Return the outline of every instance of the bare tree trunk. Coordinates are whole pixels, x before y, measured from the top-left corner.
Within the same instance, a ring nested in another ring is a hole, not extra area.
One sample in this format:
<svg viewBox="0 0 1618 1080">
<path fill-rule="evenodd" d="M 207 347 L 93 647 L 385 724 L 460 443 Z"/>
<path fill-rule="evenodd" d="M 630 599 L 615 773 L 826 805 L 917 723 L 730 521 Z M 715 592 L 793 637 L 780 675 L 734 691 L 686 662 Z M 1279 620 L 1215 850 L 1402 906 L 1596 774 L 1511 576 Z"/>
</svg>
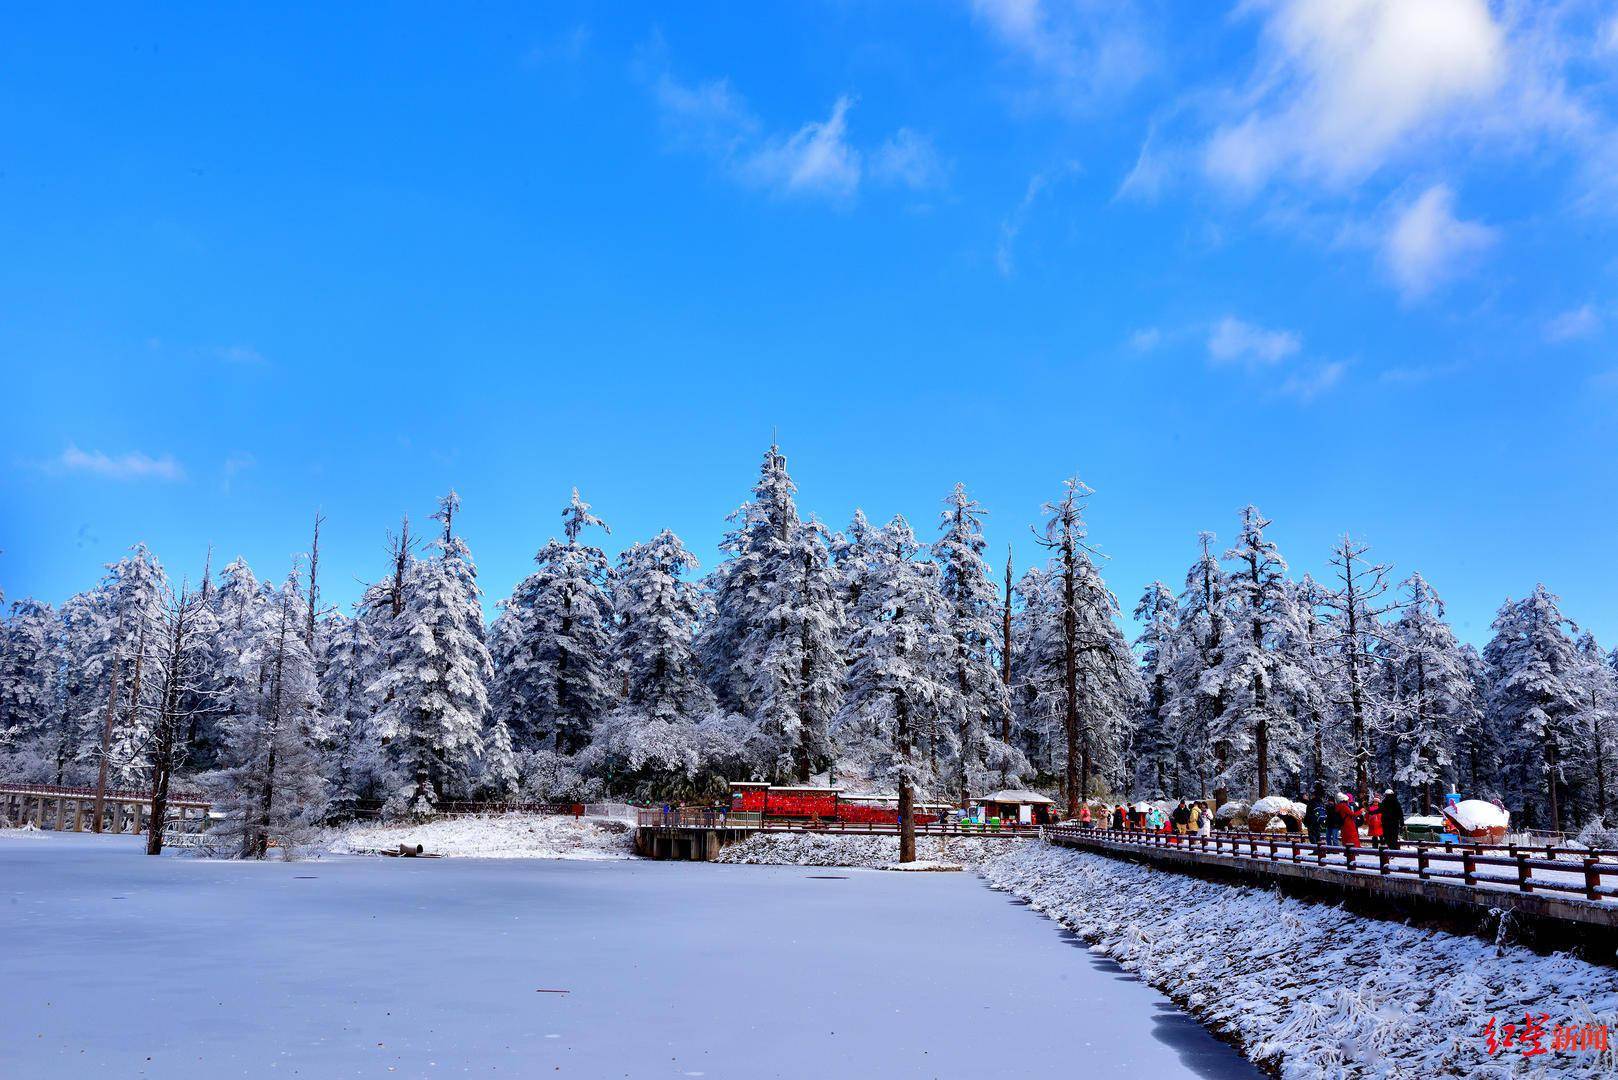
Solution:
<svg viewBox="0 0 1618 1080">
<path fill-rule="evenodd" d="M 120 686 L 122 670 L 122 656 L 115 656 L 110 691 L 105 709 L 92 826 L 92 831 L 99 834 L 103 830 L 105 796 L 108 776 L 108 758 L 117 702 L 120 696 Z"/>
<path fill-rule="evenodd" d="M 912 776 L 912 736 L 908 703 L 902 691 L 895 695 L 898 745 L 901 762 L 898 789 L 898 810 L 900 829 L 899 862 L 904 863 L 914 862 L 916 858 L 916 845 L 914 811 L 914 794 Z"/>
<path fill-rule="evenodd" d="M 1064 726 L 1066 741 L 1065 779 L 1067 814 L 1070 819 L 1076 818 L 1081 794 L 1078 790 L 1078 751 L 1079 733 L 1077 699 L 1077 660 L 1076 557 L 1072 536 L 1066 536 L 1062 547 L 1064 611 L 1063 620 L 1064 707 Z"/>
<path fill-rule="evenodd" d="M 305 642 L 312 658 L 315 654 L 316 615 L 319 603 L 318 570 L 320 528 L 325 518 L 317 512 L 314 521 L 313 535 L 309 561 L 309 604 L 305 632 Z"/>
<path fill-rule="evenodd" d="M 176 745 L 185 676 L 185 638 L 187 633 L 191 601 L 183 589 L 172 611 L 166 652 L 163 658 L 163 694 L 156 725 L 153 757 L 152 794 L 152 812 L 150 817 L 146 850 L 148 855 L 159 855 L 162 849 L 169 791 L 176 758 Z"/>
</svg>

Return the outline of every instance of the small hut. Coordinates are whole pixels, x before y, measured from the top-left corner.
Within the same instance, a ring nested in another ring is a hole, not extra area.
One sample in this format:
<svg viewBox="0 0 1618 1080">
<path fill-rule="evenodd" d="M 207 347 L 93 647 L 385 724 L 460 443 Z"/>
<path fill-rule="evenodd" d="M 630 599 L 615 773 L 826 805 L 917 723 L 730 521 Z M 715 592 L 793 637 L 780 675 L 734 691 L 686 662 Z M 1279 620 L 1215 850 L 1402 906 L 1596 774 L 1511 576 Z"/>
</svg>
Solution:
<svg viewBox="0 0 1618 1080">
<path fill-rule="evenodd" d="M 1055 801 L 1031 790 L 1004 789 L 984 796 L 973 801 L 982 806 L 986 818 L 997 817 L 1004 821 L 1022 824 L 1048 824 L 1052 819 Z"/>
<path fill-rule="evenodd" d="M 1446 822 L 1461 840 L 1482 844 L 1501 844 L 1505 842 L 1509 821 L 1509 813 L 1489 802 L 1474 799 L 1459 801 L 1444 807 L 1442 812 Z"/>
</svg>

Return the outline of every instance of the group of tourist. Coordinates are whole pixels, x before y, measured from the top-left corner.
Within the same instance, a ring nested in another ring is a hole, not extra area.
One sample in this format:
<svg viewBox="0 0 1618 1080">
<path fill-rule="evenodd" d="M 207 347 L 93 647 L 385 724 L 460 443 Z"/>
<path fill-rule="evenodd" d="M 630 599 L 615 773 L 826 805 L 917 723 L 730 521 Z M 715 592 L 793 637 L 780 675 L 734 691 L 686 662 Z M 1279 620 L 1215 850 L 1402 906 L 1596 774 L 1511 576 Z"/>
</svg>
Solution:
<svg viewBox="0 0 1618 1080">
<path fill-rule="evenodd" d="M 1303 820 L 1284 812 L 1277 815 L 1286 833 L 1307 833 L 1311 843 L 1347 847 L 1361 847 L 1365 836 L 1373 846 L 1393 846 L 1403 838 L 1405 813 L 1393 789 L 1386 789 L 1380 796 L 1372 795 L 1364 809 L 1350 793 L 1341 792 L 1329 797 L 1324 786 L 1317 786 L 1304 805 Z M 1172 811 L 1142 803 L 1134 807 L 1124 804 L 1102 809 L 1100 827 L 1121 831 L 1165 832 L 1176 835 L 1210 835 L 1214 822 L 1214 807 L 1211 802 L 1181 799 Z M 1086 803 L 1080 807 L 1077 821 L 1081 828 L 1097 828 L 1097 816 Z"/>
<path fill-rule="evenodd" d="M 1340 792 L 1333 798 L 1328 798 L 1324 788 L 1318 786 L 1305 804 L 1305 827 L 1312 843 L 1330 846 L 1362 847 L 1361 828 L 1374 846 L 1396 845 L 1402 839 L 1405 817 L 1403 809 L 1394 791 L 1387 788 L 1380 797 L 1372 795 L 1367 806 L 1362 809 L 1355 798 L 1346 792 Z"/>
</svg>

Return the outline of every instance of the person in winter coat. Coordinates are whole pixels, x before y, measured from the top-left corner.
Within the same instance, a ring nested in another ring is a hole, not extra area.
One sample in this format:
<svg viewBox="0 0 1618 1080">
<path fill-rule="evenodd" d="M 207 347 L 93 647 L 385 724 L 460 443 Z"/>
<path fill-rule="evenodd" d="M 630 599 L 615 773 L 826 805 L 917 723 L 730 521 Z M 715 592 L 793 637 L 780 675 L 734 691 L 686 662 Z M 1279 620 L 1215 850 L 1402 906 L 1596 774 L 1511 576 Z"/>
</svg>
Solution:
<svg viewBox="0 0 1618 1080">
<path fill-rule="evenodd" d="M 1173 812 L 1172 817 L 1175 833 L 1182 835 L 1188 833 L 1191 817 L 1189 808 L 1186 802 L 1182 798 Z"/>
<path fill-rule="evenodd" d="M 1128 816 L 1126 808 L 1122 805 L 1118 805 L 1114 810 L 1113 817 L 1113 828 L 1117 830 L 1122 831 L 1126 829 L 1128 824 Z"/>
<path fill-rule="evenodd" d="M 1080 807 L 1078 818 L 1081 829 L 1082 828 L 1088 829 L 1092 827 L 1093 821 L 1090 806 L 1086 803 Z"/>
<path fill-rule="evenodd" d="M 1204 816 L 1201 802 L 1194 802 L 1189 805 L 1188 812 L 1188 832 L 1194 834 L 1201 834 Z"/>
<path fill-rule="evenodd" d="M 1329 847 L 1340 845 L 1343 822 L 1343 811 L 1347 805 L 1347 796 L 1340 793 L 1334 802 L 1324 807 L 1325 815 L 1325 845 Z"/>
<path fill-rule="evenodd" d="M 1214 820 L 1214 809 L 1212 805 L 1207 803 L 1199 803 L 1201 814 L 1198 830 L 1200 836 L 1210 836 Z"/>
<path fill-rule="evenodd" d="M 1404 826 L 1404 812 L 1393 789 L 1386 789 L 1382 799 L 1382 825 L 1385 843 L 1396 848 L 1401 843 Z"/>
<path fill-rule="evenodd" d="M 1346 847 L 1360 847 L 1359 826 L 1360 814 L 1354 804 L 1353 800 L 1345 795 L 1336 805 L 1336 809 L 1340 824 L 1341 836 L 1341 846 Z"/>
<path fill-rule="evenodd" d="M 1324 819 L 1324 815 L 1318 815 L 1322 803 L 1319 793 L 1312 793 L 1305 802 L 1304 823 L 1311 844 L 1319 844 Z"/>
<path fill-rule="evenodd" d="M 1366 830 L 1372 845 L 1378 847 L 1382 846 L 1383 839 L 1382 806 L 1379 798 L 1373 797 L 1369 807 L 1365 810 L 1363 815 L 1366 826 Z"/>
</svg>

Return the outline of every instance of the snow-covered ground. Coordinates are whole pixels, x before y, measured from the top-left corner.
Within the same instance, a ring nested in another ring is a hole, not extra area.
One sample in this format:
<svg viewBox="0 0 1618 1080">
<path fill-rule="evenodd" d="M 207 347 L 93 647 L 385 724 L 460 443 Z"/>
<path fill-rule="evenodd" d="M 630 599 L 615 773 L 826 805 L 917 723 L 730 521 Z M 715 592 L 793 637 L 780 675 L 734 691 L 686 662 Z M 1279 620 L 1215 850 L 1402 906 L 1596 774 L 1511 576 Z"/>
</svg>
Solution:
<svg viewBox="0 0 1618 1080">
<path fill-rule="evenodd" d="M 1239 1040 L 1254 1058 L 1296 1078 L 1379 1077 L 1612 1076 L 1618 1068 L 1611 1053 L 1552 1051 L 1555 1024 L 1606 1024 L 1618 1036 L 1618 972 L 1564 954 L 1545 957 L 1516 946 L 1497 947 L 1481 940 L 1355 916 L 1341 909 L 1044 844 L 1020 844 L 981 864 L 980 871 L 992 885 L 1024 899 L 1183 1004 L 1215 1029 Z M 1525 1059 L 1519 1046 L 1490 1056 L 1484 1034 L 1489 1019 L 1522 1025 L 1525 1013 L 1546 1014 L 1543 1055 Z"/>
<path fill-rule="evenodd" d="M 144 857 L 137 837 L 0 833 L 0 1075 L 9 1080 L 403 1077 L 504 1076 L 786 1078 L 1033 1077 L 1256 1078 L 1253 1067 L 1150 988 L 1083 950 L 1065 948 L 1055 928 L 964 874 L 897 874 L 643 861 L 397 860 L 341 856 L 258 863 Z"/>
<path fill-rule="evenodd" d="M 364 824 L 350 827 L 332 836 L 323 846 L 329 853 L 340 854 L 396 850 L 401 845 L 420 845 L 428 852 L 454 857 L 521 859 L 623 859 L 632 857 L 633 827 L 631 822 L 609 818 L 512 814 L 440 819 L 413 825 Z"/>
<path fill-rule="evenodd" d="M 881 868 L 895 863 L 899 855 L 898 837 L 892 836 L 840 835 L 805 833 L 759 833 L 722 850 L 717 860 L 722 863 Z M 917 858 L 932 863 L 971 867 L 1008 846 L 1031 842 L 1011 839 L 942 838 L 917 837 Z"/>
</svg>

